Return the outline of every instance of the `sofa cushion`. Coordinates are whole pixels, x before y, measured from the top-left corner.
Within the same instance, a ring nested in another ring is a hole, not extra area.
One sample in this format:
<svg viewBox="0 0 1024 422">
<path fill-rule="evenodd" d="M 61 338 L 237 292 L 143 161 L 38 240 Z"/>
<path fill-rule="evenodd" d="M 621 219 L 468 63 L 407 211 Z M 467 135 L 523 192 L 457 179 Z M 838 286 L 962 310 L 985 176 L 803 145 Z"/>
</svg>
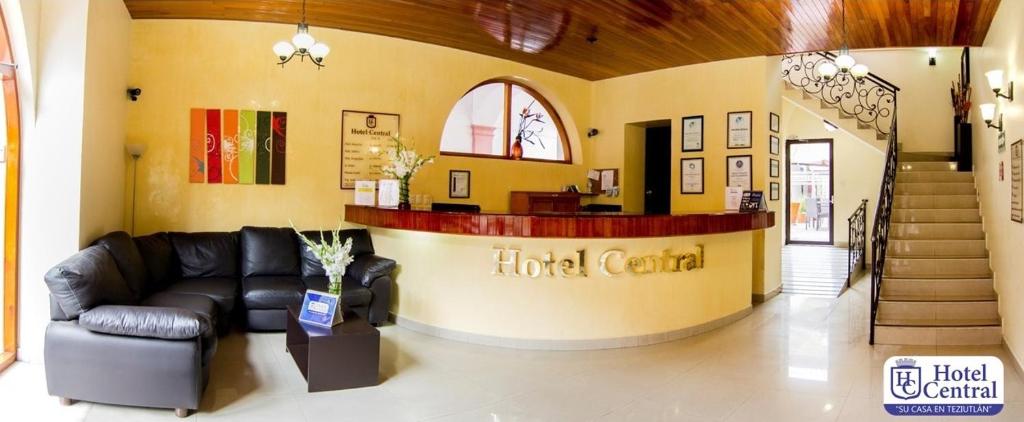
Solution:
<svg viewBox="0 0 1024 422">
<path fill-rule="evenodd" d="M 356 257 L 350 265 L 346 269 L 346 275 L 358 280 L 364 287 L 369 287 L 373 281 L 379 277 L 386 276 L 390 276 L 396 267 L 396 261 L 386 258 L 380 257 L 376 255 L 369 254 Z"/>
<path fill-rule="evenodd" d="M 242 279 L 243 300 L 247 309 L 284 309 L 289 305 L 297 305 L 302 303 L 305 287 L 300 278 L 295 276 L 258 276 Z"/>
<path fill-rule="evenodd" d="M 343 230 L 339 233 L 342 242 L 349 238 L 353 239 L 351 254 L 354 258 L 366 254 L 373 254 L 374 252 L 370 234 L 366 229 L 349 229 Z M 319 276 L 325 276 L 326 274 L 320 262 L 312 252 L 308 250 L 307 245 L 303 242 L 298 242 L 300 252 L 302 259 L 302 276 L 306 277 Z M 332 235 L 330 231 L 306 231 L 301 233 L 312 241 L 318 243 L 323 239 L 330 241 L 332 239 Z"/>
<path fill-rule="evenodd" d="M 141 302 L 142 306 L 164 307 L 171 308 L 179 308 L 188 310 L 205 317 L 210 321 L 211 326 L 216 326 L 218 322 L 218 310 L 217 305 L 210 297 L 199 294 L 192 294 L 168 292 L 159 292 L 150 296 Z"/>
<path fill-rule="evenodd" d="M 169 237 L 166 233 L 156 233 L 149 235 L 134 238 L 134 242 L 144 262 L 149 281 L 150 293 L 161 290 L 166 287 L 169 281 L 180 278 L 180 266 Z"/>
<path fill-rule="evenodd" d="M 133 304 L 133 294 L 123 278 L 109 252 L 101 246 L 96 245 L 85 249 L 68 258 L 51 269 L 43 276 L 49 290 L 66 316 L 72 319 L 76 318 L 84 312 L 96 306 L 107 304 L 122 305 Z"/>
<path fill-rule="evenodd" d="M 181 339 L 190 339 L 207 335 L 211 331 L 211 325 L 206 318 L 186 309 L 142 306 L 102 305 L 89 310 L 80 315 L 79 324 L 90 331 L 116 335 L 168 339 L 176 340 Z"/>
<path fill-rule="evenodd" d="M 121 231 L 117 231 L 108 234 L 96 240 L 94 244 L 104 247 L 114 260 L 128 287 L 132 290 L 134 299 L 139 300 L 149 292 L 146 286 L 148 277 L 144 261 L 136 245 L 128 233 Z"/>
<path fill-rule="evenodd" d="M 242 277 L 259 276 L 288 275 L 296 276 L 300 274 L 299 254 L 296 248 L 298 240 L 293 230 L 289 228 L 273 228 L 243 227 L 240 232 L 241 267 Z"/>
<path fill-rule="evenodd" d="M 171 233 L 170 238 L 180 264 L 180 273 L 182 278 L 213 277 L 236 277 L 238 273 L 238 245 L 236 233 L 216 232 L 218 233 L 208 232 L 206 233 Z"/>
<path fill-rule="evenodd" d="M 169 285 L 166 291 L 175 293 L 196 294 L 206 296 L 213 300 L 217 304 L 218 310 L 218 314 L 223 318 L 227 318 L 233 311 L 237 297 L 238 280 L 234 278 L 220 277 L 208 277 L 206 278 L 184 278 L 174 282 Z"/>
<path fill-rule="evenodd" d="M 352 307 L 359 307 L 368 305 L 371 301 L 373 297 L 372 293 L 369 288 L 364 287 L 356 278 L 345 276 L 342 280 L 342 303 L 347 306 Z M 307 289 L 315 290 L 324 292 L 328 291 L 329 280 L 327 277 L 315 276 L 313 277 L 304 277 L 303 281 Z"/>
</svg>

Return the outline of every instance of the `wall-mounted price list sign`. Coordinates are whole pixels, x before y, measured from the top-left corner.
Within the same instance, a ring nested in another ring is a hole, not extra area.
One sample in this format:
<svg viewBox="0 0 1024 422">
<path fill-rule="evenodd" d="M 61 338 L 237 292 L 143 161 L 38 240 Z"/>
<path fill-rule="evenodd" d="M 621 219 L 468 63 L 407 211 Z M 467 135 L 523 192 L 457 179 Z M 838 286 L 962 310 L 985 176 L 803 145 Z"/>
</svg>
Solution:
<svg viewBox="0 0 1024 422">
<path fill-rule="evenodd" d="M 344 110 L 342 114 L 341 159 L 341 189 L 354 189 L 357 180 L 372 181 L 379 180 L 382 176 L 380 169 L 386 163 L 382 153 L 391 146 L 391 137 L 399 135 L 400 121 L 400 116 L 396 114 L 353 111 Z"/>
</svg>

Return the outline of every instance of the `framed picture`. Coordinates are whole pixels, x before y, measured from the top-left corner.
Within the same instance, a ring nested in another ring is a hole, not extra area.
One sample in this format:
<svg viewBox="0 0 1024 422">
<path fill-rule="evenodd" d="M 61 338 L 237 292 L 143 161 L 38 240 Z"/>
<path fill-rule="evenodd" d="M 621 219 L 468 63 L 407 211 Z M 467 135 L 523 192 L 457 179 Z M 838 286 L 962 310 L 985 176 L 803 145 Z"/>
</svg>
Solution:
<svg viewBox="0 0 1024 422">
<path fill-rule="evenodd" d="M 752 147 L 752 111 L 742 111 L 740 112 L 729 112 L 727 116 L 727 148 L 733 149 L 748 148 Z"/>
<path fill-rule="evenodd" d="M 780 173 L 779 168 L 780 163 L 779 160 L 773 159 L 769 159 L 770 162 L 769 177 L 778 178 Z"/>
<path fill-rule="evenodd" d="M 779 196 L 780 184 L 776 182 L 770 182 L 770 191 L 769 200 L 773 201 L 777 201 L 779 200 Z"/>
<path fill-rule="evenodd" d="M 467 170 L 450 170 L 449 175 L 449 198 L 470 198 L 470 181 L 471 173 Z"/>
<path fill-rule="evenodd" d="M 778 156 L 780 153 L 780 142 L 778 137 L 770 134 L 770 154 Z"/>
<path fill-rule="evenodd" d="M 739 155 L 737 156 L 727 156 L 727 186 L 742 188 L 745 192 L 752 189 L 752 155 Z"/>
<path fill-rule="evenodd" d="M 1005 133 L 1004 131 L 1000 131 L 997 138 L 997 149 L 999 153 L 1003 153 L 1005 151 L 1006 147 L 1006 142 Z"/>
<path fill-rule="evenodd" d="M 682 152 L 690 152 L 703 151 L 703 114 L 696 116 L 682 117 Z"/>
<path fill-rule="evenodd" d="M 681 194 L 704 194 L 704 158 L 682 158 L 680 161 L 680 182 Z"/>
<path fill-rule="evenodd" d="M 1024 223 L 1024 174 L 1021 173 L 1024 168 L 1024 140 L 1019 140 L 1011 143 L 1011 161 L 1010 172 L 1011 178 L 1010 219 L 1015 222 Z"/>
<path fill-rule="evenodd" d="M 769 128 L 771 132 L 778 133 L 780 130 L 780 119 L 779 115 L 775 114 L 774 112 L 770 112 L 770 118 L 769 120 L 770 124 Z"/>
</svg>

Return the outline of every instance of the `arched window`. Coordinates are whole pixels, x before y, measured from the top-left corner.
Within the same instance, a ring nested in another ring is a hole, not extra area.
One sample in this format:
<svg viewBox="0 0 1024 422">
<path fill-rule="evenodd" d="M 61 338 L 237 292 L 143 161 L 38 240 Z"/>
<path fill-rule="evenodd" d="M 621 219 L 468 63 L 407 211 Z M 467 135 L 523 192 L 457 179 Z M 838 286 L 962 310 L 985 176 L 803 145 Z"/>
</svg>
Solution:
<svg viewBox="0 0 1024 422">
<path fill-rule="evenodd" d="M 521 159 L 529 160 L 571 163 L 571 154 L 564 126 L 550 103 L 534 90 L 518 83 L 506 80 L 488 80 L 474 87 L 457 102 L 448 116 L 441 139 L 441 155 L 449 155 L 512 159 L 517 155 L 517 136 L 521 147 Z"/>
</svg>

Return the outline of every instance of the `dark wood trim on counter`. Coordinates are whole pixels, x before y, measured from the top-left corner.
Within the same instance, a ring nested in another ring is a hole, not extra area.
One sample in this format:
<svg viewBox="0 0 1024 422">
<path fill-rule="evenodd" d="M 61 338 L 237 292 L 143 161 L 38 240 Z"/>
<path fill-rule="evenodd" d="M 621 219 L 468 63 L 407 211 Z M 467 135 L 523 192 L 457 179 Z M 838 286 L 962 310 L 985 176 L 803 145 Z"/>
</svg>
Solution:
<svg viewBox="0 0 1024 422">
<path fill-rule="evenodd" d="M 613 213 L 529 215 L 420 211 L 345 205 L 345 218 L 347 222 L 374 227 L 462 235 L 524 237 L 555 238 L 617 238 L 660 237 L 715 234 L 765 229 L 775 226 L 774 212 L 768 211 L 749 213 L 729 212 L 684 214 L 680 215 L 638 215 Z"/>
</svg>

